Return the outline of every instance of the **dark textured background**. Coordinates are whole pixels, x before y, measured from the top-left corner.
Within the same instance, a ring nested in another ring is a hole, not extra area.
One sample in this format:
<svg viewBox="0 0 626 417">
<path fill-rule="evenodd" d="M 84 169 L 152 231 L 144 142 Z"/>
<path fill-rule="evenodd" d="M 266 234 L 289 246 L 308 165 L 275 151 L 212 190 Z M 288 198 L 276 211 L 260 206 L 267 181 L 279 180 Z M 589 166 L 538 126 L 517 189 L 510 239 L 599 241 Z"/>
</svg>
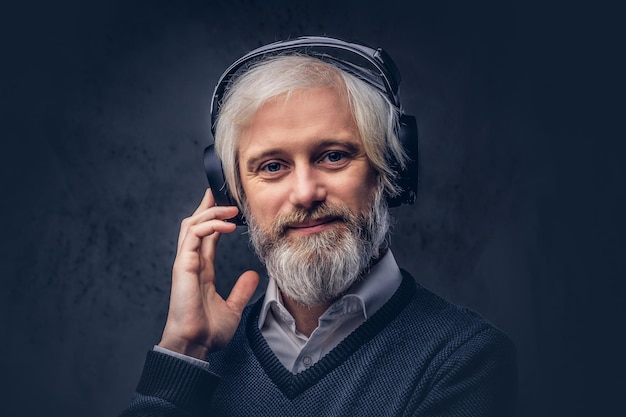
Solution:
<svg viewBox="0 0 626 417">
<path fill-rule="evenodd" d="M 623 45 L 618 34 L 618 14 L 598 4 L 507 1 L 450 2 L 348 1 L 232 0 L 228 1 L 132 2 L 34 2 L 2 8 L 2 207 L 1 342 L 2 415 L 111 416 L 127 404 L 140 373 L 146 351 L 159 340 L 167 309 L 170 274 L 180 220 L 192 212 L 206 187 L 200 152 L 210 141 L 207 115 L 214 82 L 228 64 L 250 49 L 274 40 L 306 34 L 329 34 L 382 46 L 394 57 L 403 74 L 402 93 L 405 110 L 417 116 L 420 129 L 421 191 L 417 205 L 394 210 L 397 218 L 392 248 L 398 261 L 424 285 L 455 302 L 476 309 L 509 334 L 518 346 L 520 370 L 520 416 L 612 415 L 622 396 L 624 260 L 624 134 L 615 125 L 623 118 L 621 84 Z M 223 292 L 243 270 L 258 267 L 240 230 L 222 240 L 217 268 Z"/>
</svg>

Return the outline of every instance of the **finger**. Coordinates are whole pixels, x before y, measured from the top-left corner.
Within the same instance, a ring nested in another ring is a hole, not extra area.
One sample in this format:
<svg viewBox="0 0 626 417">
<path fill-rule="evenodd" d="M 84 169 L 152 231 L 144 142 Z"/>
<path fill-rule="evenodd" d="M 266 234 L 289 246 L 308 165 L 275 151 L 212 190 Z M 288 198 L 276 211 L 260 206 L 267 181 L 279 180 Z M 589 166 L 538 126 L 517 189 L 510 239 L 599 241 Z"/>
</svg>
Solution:
<svg viewBox="0 0 626 417">
<path fill-rule="evenodd" d="M 200 250 L 200 254 L 202 258 L 207 260 L 210 262 L 214 262 L 216 250 L 216 247 L 219 241 L 220 233 L 215 233 L 207 238 L 203 239 L 201 245 Z M 236 210 L 232 216 L 236 215 L 238 210 Z M 223 220 L 231 218 L 232 217 L 227 217 Z"/>
<path fill-rule="evenodd" d="M 255 291 L 260 281 L 259 273 L 250 270 L 245 272 L 239 277 L 232 290 L 226 302 L 232 310 L 240 314 L 249 302 Z"/>
<path fill-rule="evenodd" d="M 201 202 L 192 215 L 185 219 L 181 222 L 181 226 L 179 230 L 178 244 L 177 250 L 179 251 L 183 240 L 187 232 L 188 225 L 190 227 L 191 220 L 194 216 L 203 211 L 214 205 L 214 201 L 211 189 L 207 188 L 205 191 L 203 198 Z"/>
<path fill-rule="evenodd" d="M 229 233 L 236 230 L 236 225 L 219 219 L 215 219 L 190 226 L 180 245 L 179 252 L 192 251 L 199 251 L 203 239 L 217 232 L 222 233 Z"/>
<path fill-rule="evenodd" d="M 188 225 L 197 224 L 209 220 L 216 219 L 225 220 L 229 219 L 233 217 L 237 214 L 239 210 L 236 206 L 214 206 L 207 209 L 201 211 L 187 218 Z"/>
<path fill-rule="evenodd" d="M 213 264 L 215 260 L 215 255 L 218 242 L 221 235 L 218 231 L 213 234 L 203 239 L 202 240 L 199 250 L 199 253 L 202 259 L 207 262 Z"/>
<path fill-rule="evenodd" d="M 237 207 L 225 206 L 218 207 L 214 206 L 197 213 L 192 216 L 185 219 L 181 222 L 178 241 L 178 251 L 180 251 L 182 243 L 187 235 L 189 228 L 195 225 L 215 219 L 222 220 L 230 219 L 236 215 L 238 211 Z"/>
</svg>

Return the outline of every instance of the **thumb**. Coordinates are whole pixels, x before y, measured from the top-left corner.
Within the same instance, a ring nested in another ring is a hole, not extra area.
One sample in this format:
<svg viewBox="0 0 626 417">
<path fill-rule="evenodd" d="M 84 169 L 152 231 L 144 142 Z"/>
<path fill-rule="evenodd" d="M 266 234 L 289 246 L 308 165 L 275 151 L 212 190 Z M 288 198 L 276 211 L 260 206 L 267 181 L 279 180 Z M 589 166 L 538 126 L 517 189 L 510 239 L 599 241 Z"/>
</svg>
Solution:
<svg viewBox="0 0 626 417">
<path fill-rule="evenodd" d="M 239 277 L 232 290 L 226 302 L 231 309 L 241 313 L 250 300 L 259 283 L 260 279 L 259 274 L 254 271 L 250 270 L 245 272 Z"/>
</svg>

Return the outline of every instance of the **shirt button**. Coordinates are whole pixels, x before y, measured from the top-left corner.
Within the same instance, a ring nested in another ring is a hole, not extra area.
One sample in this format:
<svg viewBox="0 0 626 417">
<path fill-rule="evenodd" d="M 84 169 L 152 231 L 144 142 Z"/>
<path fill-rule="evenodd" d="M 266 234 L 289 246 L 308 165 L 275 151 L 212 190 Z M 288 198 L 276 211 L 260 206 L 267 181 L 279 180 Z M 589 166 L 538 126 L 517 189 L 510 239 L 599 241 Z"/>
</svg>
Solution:
<svg viewBox="0 0 626 417">
<path fill-rule="evenodd" d="M 304 356 L 306 357 L 303 357 L 303 364 L 308 367 L 309 366 L 312 364 L 312 358 L 308 356 Z"/>
</svg>

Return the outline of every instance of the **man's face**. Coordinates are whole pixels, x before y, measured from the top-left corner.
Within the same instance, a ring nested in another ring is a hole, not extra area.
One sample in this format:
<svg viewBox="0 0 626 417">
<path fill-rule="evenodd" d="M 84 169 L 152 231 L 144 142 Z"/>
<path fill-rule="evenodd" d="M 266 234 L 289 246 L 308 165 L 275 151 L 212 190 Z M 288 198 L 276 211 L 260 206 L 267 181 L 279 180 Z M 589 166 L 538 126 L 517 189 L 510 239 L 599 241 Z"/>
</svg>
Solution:
<svg viewBox="0 0 626 417">
<path fill-rule="evenodd" d="M 311 210 L 323 203 L 343 205 L 356 215 L 365 213 L 371 204 L 376 183 L 376 175 L 368 160 L 355 122 L 346 99 L 331 88 L 317 88 L 298 91 L 290 97 L 279 96 L 266 102 L 242 131 L 239 146 L 238 157 L 241 181 L 248 207 L 258 226 L 263 230 L 269 230 L 278 216 L 288 214 L 298 210 Z M 342 227 L 333 217 L 288 224 L 286 233 L 290 238 L 319 232 L 331 228 Z"/>
<path fill-rule="evenodd" d="M 300 91 L 288 98 L 278 97 L 264 104 L 248 125 L 244 127 L 238 153 L 241 179 L 246 201 L 245 214 L 249 222 L 251 239 L 256 251 L 265 263 L 269 274 L 276 280 L 283 294 L 304 305 L 322 304 L 336 299 L 356 281 L 366 269 L 384 241 L 388 228 L 388 214 L 381 187 L 377 185 L 376 175 L 365 154 L 357 128 L 345 99 L 329 87 Z"/>
</svg>

